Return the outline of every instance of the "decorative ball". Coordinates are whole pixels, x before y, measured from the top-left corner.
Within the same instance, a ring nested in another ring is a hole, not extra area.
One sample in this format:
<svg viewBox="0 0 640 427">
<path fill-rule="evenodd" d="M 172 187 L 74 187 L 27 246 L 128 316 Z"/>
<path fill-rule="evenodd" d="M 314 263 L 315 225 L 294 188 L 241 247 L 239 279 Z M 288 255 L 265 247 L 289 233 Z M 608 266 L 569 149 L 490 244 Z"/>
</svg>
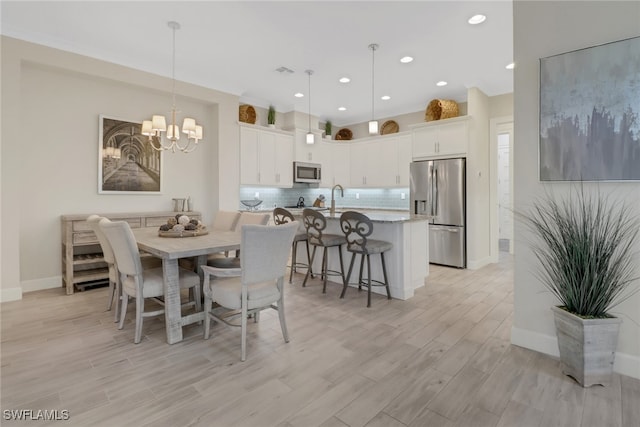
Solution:
<svg viewBox="0 0 640 427">
<path fill-rule="evenodd" d="M 160 226 L 160 231 L 168 231 L 173 227 L 168 224 L 164 224 Z"/>
<path fill-rule="evenodd" d="M 178 218 L 178 224 L 185 225 L 190 223 L 190 219 L 188 216 L 184 215 L 183 215 Z"/>
<path fill-rule="evenodd" d="M 172 231 L 177 232 L 181 232 L 185 230 L 185 227 L 183 225 L 179 224 L 173 226 Z"/>
<path fill-rule="evenodd" d="M 199 230 L 204 228 L 204 224 L 200 221 L 198 221 L 197 225 L 197 229 L 199 229 Z"/>
<path fill-rule="evenodd" d="M 177 214 L 175 217 L 176 221 L 178 221 L 181 216 L 184 216 L 181 214 Z"/>
<path fill-rule="evenodd" d="M 192 223 L 187 223 L 189 224 L 184 225 L 184 229 L 187 230 L 196 230 L 197 228 L 197 226 L 196 225 Z"/>
<path fill-rule="evenodd" d="M 196 219 L 192 219 L 191 218 L 190 223 L 195 225 L 197 226 L 200 221 Z"/>
<path fill-rule="evenodd" d="M 167 220 L 167 224 L 172 227 L 176 225 L 178 222 L 176 218 L 175 218 L 172 217 Z"/>
</svg>

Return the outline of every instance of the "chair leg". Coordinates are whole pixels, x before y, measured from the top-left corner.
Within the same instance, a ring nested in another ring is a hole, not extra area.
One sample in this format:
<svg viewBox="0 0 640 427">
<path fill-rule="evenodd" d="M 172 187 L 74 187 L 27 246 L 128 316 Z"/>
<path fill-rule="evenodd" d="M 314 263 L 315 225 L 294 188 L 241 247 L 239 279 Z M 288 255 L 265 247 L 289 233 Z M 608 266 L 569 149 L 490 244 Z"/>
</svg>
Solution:
<svg viewBox="0 0 640 427">
<path fill-rule="evenodd" d="M 204 334 L 203 336 L 205 340 L 209 339 L 210 333 L 210 329 L 211 319 L 209 314 L 212 309 L 212 299 L 205 294 L 203 311 L 205 315 L 204 320 Z M 209 282 L 204 282 L 207 283 Z"/>
<path fill-rule="evenodd" d="M 284 340 L 287 344 L 289 341 L 288 331 L 287 328 L 285 318 L 283 297 L 281 296 L 280 300 L 278 302 L 278 313 Z"/>
<path fill-rule="evenodd" d="M 136 319 L 135 332 L 134 343 L 137 344 L 141 341 L 142 328 L 143 322 L 144 302 L 144 298 L 138 294 L 136 297 Z"/>
<path fill-rule="evenodd" d="M 201 305 L 202 299 L 201 285 L 199 282 L 197 285 L 193 287 L 193 295 L 195 304 L 195 308 L 196 312 L 200 312 L 202 309 L 202 303 Z"/>
<path fill-rule="evenodd" d="M 344 280 L 343 285 L 343 289 L 340 298 L 344 298 L 348 285 L 351 275 L 356 255 L 355 251 L 354 253 L 353 251 L 351 259 L 347 276 Z"/>
<path fill-rule="evenodd" d="M 339 245 L 338 248 L 339 253 L 339 257 L 341 272 L 340 270 L 341 274 L 344 284 L 345 279 L 345 275 L 343 259 L 342 246 L 343 245 Z"/>
<path fill-rule="evenodd" d="M 311 268 L 308 268 L 303 281 L 302 287 L 306 287 L 306 283 L 308 279 L 311 272 Z M 315 258 L 315 255 L 317 246 L 314 246 L 313 249 L 311 257 L 309 261 L 309 262 L 310 267 L 312 263 Z"/>
<path fill-rule="evenodd" d="M 308 265 L 308 270 L 310 274 L 310 275 L 313 279 L 314 277 L 312 269 L 312 265 L 310 252 L 308 240 L 305 241 L 307 255 Z"/>
<path fill-rule="evenodd" d="M 259 321 L 260 313 L 261 312 L 257 311 L 256 312 L 255 311 L 253 315 L 254 321 L 254 323 L 258 323 Z"/>
<path fill-rule="evenodd" d="M 371 272 L 370 259 L 370 255 L 368 254 L 366 255 L 367 261 L 367 276 L 368 288 L 367 303 L 367 307 L 371 307 Z"/>
<path fill-rule="evenodd" d="M 387 295 L 389 300 L 392 299 L 390 293 L 390 289 L 388 280 L 387 276 L 386 267 L 384 256 L 384 252 L 381 252 L 381 259 L 382 263 L 383 275 L 385 286 L 387 291 Z"/>
<path fill-rule="evenodd" d="M 292 276 L 295 270 L 296 260 L 297 247 L 297 243 L 295 240 L 292 244 L 292 253 L 291 257 L 292 261 L 290 271 L 289 283 L 291 284 L 292 282 Z"/>
<path fill-rule="evenodd" d="M 113 281 L 109 280 L 109 287 L 108 294 L 109 292 L 109 297 L 107 305 L 107 311 L 110 311 L 112 308 L 114 299 L 115 289 L 115 284 Z"/>
<path fill-rule="evenodd" d="M 123 293 L 122 294 L 121 299 L 120 320 L 118 327 L 119 330 L 122 330 L 124 326 L 124 323 L 127 311 L 128 305 L 129 296 L 127 294 Z"/>
<path fill-rule="evenodd" d="M 359 273 L 358 286 L 359 292 L 361 289 L 363 275 L 363 271 L 365 256 L 364 254 L 361 254 L 361 260 Z"/>
<path fill-rule="evenodd" d="M 326 293 L 327 276 L 327 259 L 328 247 L 325 246 L 323 250 L 322 270 L 323 278 L 323 289 L 322 294 Z"/>
<path fill-rule="evenodd" d="M 246 301 L 244 301 L 241 318 L 241 361 L 246 361 L 246 346 L 247 324 L 247 310 Z"/>
<path fill-rule="evenodd" d="M 114 318 L 114 322 L 118 322 L 120 316 L 122 293 L 119 280 L 117 280 L 114 284 L 114 296 L 113 296 L 115 301 Z"/>
</svg>

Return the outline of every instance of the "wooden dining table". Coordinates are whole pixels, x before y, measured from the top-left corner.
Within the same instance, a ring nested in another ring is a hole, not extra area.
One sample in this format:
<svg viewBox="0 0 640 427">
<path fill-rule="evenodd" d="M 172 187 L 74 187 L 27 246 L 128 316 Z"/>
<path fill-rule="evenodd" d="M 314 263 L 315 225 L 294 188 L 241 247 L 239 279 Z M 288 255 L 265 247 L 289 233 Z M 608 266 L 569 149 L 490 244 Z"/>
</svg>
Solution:
<svg viewBox="0 0 640 427">
<path fill-rule="evenodd" d="M 179 279 L 179 258 L 195 258 L 196 270 L 200 275 L 202 284 L 203 273 L 199 267 L 206 264 L 208 255 L 215 253 L 236 250 L 240 248 L 241 236 L 239 232 L 225 231 L 211 231 L 207 234 L 188 237 L 162 237 L 158 235 L 158 230 L 153 228 L 138 228 L 132 230 L 140 250 L 162 259 L 164 290 L 165 316 L 167 343 L 172 344 L 182 341 L 183 337 L 182 330 L 183 326 L 204 320 L 204 312 L 196 312 L 182 317 L 181 308 Z"/>
</svg>

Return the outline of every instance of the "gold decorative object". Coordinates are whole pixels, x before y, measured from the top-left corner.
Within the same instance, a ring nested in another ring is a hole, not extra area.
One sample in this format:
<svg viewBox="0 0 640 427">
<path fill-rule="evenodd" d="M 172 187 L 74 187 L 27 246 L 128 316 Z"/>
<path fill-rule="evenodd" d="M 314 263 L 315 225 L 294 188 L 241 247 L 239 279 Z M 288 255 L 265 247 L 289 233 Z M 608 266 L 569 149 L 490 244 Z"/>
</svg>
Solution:
<svg viewBox="0 0 640 427">
<path fill-rule="evenodd" d="M 380 132 L 381 135 L 391 134 L 399 132 L 399 127 L 398 123 L 393 120 L 387 120 L 382 126 Z"/>
<path fill-rule="evenodd" d="M 346 128 L 341 128 L 336 134 L 335 140 L 351 140 L 353 136 L 352 132 L 350 129 Z"/>
<path fill-rule="evenodd" d="M 425 121 L 431 121 L 449 118 L 458 117 L 459 115 L 459 110 L 458 105 L 456 101 L 450 100 L 434 99 L 428 104 L 425 115 Z"/>
<path fill-rule="evenodd" d="M 244 123 L 255 124 L 256 120 L 256 113 L 254 107 L 245 103 L 244 105 L 240 105 L 239 110 L 239 121 Z"/>
</svg>

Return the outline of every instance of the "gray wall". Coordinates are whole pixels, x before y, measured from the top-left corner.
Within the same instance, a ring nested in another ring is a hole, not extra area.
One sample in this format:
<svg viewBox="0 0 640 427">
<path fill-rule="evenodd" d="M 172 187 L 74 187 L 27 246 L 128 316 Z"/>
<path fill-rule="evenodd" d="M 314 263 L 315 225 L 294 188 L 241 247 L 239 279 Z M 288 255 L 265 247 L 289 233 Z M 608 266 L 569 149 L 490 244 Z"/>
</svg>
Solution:
<svg viewBox="0 0 640 427">
<path fill-rule="evenodd" d="M 538 181 L 538 118 L 539 58 L 640 35 L 640 2 L 532 2 L 516 1 L 514 5 L 515 96 L 514 113 L 515 132 L 514 165 L 515 182 L 514 199 L 516 210 L 526 210 L 533 199 L 548 190 L 560 195 L 569 192 L 572 184 L 563 183 L 543 184 Z M 558 354 L 552 315 L 549 307 L 558 303 L 533 275 L 537 265 L 534 258 L 526 243 L 527 235 L 521 224 L 516 222 L 515 256 L 514 321 L 512 336 L 513 343 L 549 354 Z M 619 340 L 615 369 L 627 375 L 640 376 L 640 292 L 615 309 L 614 313 L 623 319 Z M 640 214 L 640 183 L 612 183 L 602 182 L 598 184 L 586 183 L 585 188 L 589 191 L 599 191 L 625 200 L 632 205 L 636 213 Z M 640 241 L 635 251 L 640 267 Z"/>
</svg>

